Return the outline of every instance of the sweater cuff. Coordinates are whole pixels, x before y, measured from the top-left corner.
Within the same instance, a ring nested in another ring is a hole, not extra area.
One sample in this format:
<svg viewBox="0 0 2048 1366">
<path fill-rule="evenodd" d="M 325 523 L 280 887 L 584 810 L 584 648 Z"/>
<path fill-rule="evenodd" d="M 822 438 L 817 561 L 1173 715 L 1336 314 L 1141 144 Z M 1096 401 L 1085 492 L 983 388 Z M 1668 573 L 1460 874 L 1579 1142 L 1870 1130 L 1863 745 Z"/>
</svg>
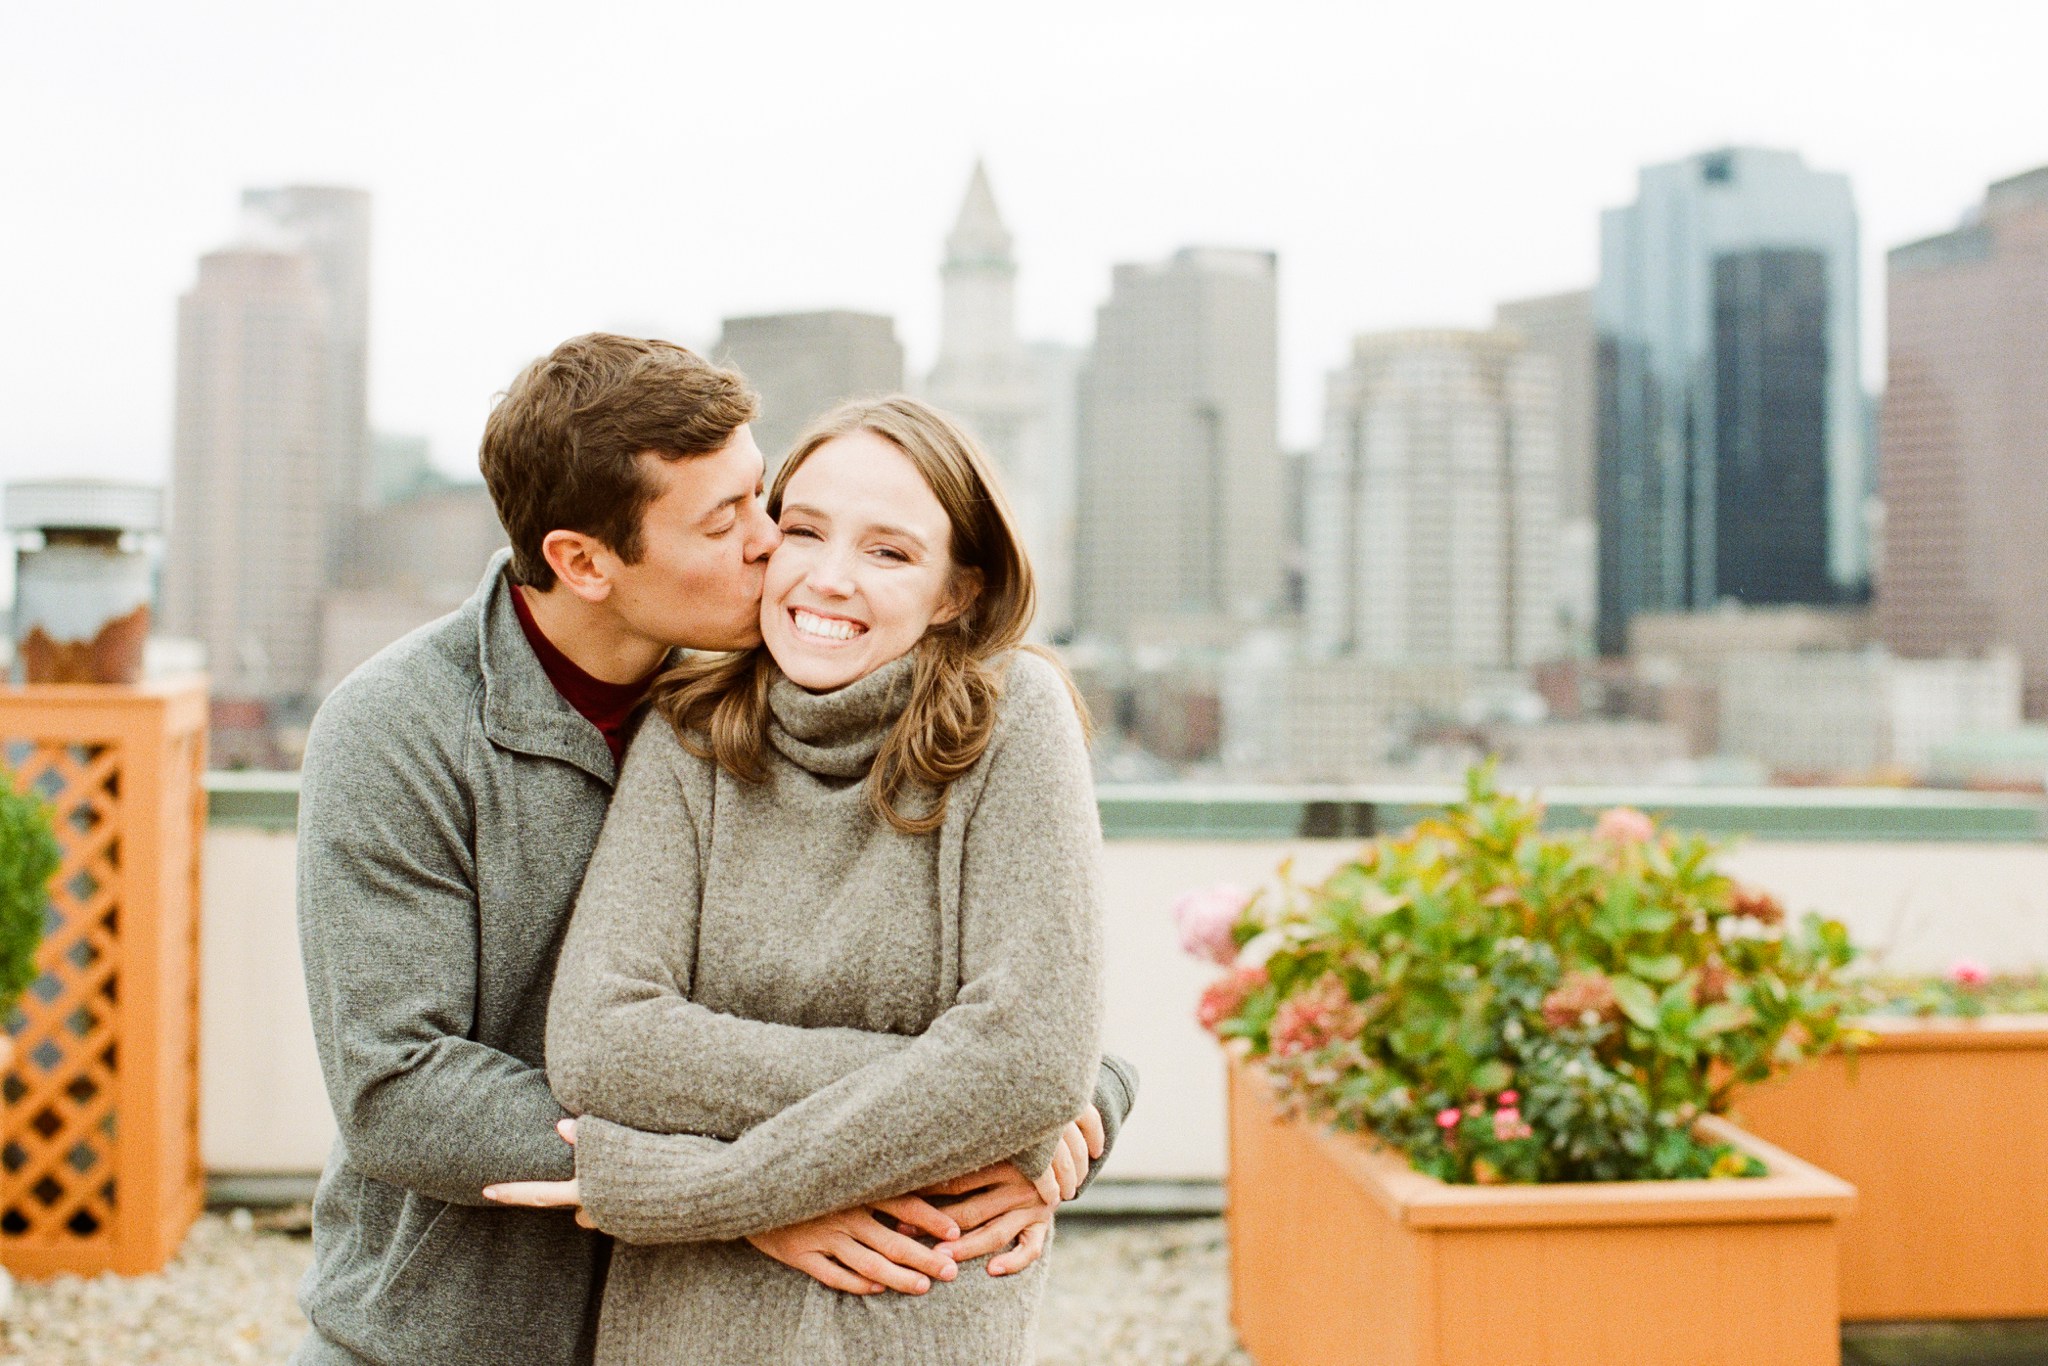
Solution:
<svg viewBox="0 0 2048 1366">
<path fill-rule="evenodd" d="M 1104 1131 L 1104 1149 L 1102 1157 L 1092 1162 L 1079 1190 L 1085 1191 L 1101 1172 L 1115 1146 L 1120 1130 L 1134 1105 L 1138 1089 L 1138 1075 L 1134 1065 L 1117 1056 L 1104 1054 L 1093 1101 L 1102 1120 Z"/>
<path fill-rule="evenodd" d="M 600 1230 L 630 1244 L 691 1241 L 706 1210 L 693 1192 L 703 1169 L 725 1145 L 718 1140 L 691 1135 L 657 1135 L 586 1115 L 579 1119 L 574 1161 L 583 1207 Z"/>
</svg>

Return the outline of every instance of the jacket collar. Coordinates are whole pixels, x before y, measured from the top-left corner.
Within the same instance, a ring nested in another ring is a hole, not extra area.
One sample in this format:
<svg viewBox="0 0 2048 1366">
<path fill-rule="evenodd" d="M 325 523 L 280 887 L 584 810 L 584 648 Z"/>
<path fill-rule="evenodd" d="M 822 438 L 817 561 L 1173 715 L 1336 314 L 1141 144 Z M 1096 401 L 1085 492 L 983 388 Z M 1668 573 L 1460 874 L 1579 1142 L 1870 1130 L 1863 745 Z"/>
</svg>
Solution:
<svg viewBox="0 0 2048 1366">
<path fill-rule="evenodd" d="M 548 678 L 524 634 L 511 598 L 510 549 L 495 553 L 478 588 L 462 610 L 477 622 L 483 690 L 482 718 L 485 735 L 494 745 L 516 752 L 561 760 L 581 769 L 609 787 L 616 781 L 616 766 L 601 733 L 560 695 Z"/>
</svg>

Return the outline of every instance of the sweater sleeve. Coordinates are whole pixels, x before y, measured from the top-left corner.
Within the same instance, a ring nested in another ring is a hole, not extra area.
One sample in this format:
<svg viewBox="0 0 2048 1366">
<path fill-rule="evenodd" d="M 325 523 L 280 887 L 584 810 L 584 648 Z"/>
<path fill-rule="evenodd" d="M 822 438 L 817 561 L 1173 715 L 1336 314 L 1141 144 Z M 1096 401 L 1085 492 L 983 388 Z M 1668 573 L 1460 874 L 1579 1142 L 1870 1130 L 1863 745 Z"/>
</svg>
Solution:
<svg viewBox="0 0 2048 1366">
<path fill-rule="evenodd" d="M 717 1012 L 690 1001 L 700 901 L 699 831 L 685 789 L 686 767 L 695 762 L 657 717 L 641 727 L 628 755 L 566 937 L 550 1001 L 545 1052 L 549 1081 L 564 1107 L 651 1132 L 732 1138 L 847 1075 L 910 1047 L 908 1037 L 846 1028 L 810 1028 L 755 1021 Z"/>
<path fill-rule="evenodd" d="M 340 1136 L 352 1165 L 372 1179 L 447 1202 L 482 1206 L 484 1185 L 510 1179 L 567 1179 L 572 1163 L 552 1128 L 562 1115 L 540 1068 L 473 1039 L 478 981 L 478 900 L 461 745 L 463 699 L 373 676 L 347 682 L 322 705 L 309 734 L 302 779 L 297 856 L 297 915 L 315 1043 Z"/>
<path fill-rule="evenodd" d="M 1100 833 L 1084 738 L 1062 679 L 1035 655 L 1014 659 L 977 806 L 968 816 L 961 848 L 960 947 L 963 983 L 955 1003 L 909 1046 L 819 1089 L 728 1143 L 642 1134 L 603 1119 L 583 1123 L 576 1154 L 585 1206 L 602 1229 L 634 1242 L 730 1239 L 795 1223 L 840 1208 L 903 1193 L 1028 1149 L 1042 1171 L 1046 1140 L 1094 1098 L 1100 1074 Z"/>
</svg>

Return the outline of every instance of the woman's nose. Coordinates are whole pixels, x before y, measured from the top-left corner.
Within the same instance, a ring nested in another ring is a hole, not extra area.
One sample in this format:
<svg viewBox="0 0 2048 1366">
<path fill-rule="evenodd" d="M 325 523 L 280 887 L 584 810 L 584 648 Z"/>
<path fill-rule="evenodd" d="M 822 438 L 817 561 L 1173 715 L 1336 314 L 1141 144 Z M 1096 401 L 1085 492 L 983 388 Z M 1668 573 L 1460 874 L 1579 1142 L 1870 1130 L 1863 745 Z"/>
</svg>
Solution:
<svg viewBox="0 0 2048 1366">
<path fill-rule="evenodd" d="M 814 563 L 807 577 L 809 585 L 815 592 L 838 597 L 852 596 L 853 588 L 848 557 L 843 553 L 828 549 Z"/>
</svg>

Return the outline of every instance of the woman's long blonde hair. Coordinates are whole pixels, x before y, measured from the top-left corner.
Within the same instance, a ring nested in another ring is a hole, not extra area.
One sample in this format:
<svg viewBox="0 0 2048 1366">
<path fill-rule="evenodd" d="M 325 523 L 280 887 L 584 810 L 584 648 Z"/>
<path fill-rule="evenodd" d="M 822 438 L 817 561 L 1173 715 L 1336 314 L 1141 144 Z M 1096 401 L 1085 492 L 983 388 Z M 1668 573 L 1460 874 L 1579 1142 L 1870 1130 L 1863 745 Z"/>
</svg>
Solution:
<svg viewBox="0 0 2048 1366">
<path fill-rule="evenodd" d="M 768 496 L 768 515 L 779 518 L 787 483 L 810 456 L 829 441 L 861 430 L 889 441 L 912 462 L 948 516 L 955 589 L 966 606 L 953 620 L 930 627 L 916 647 L 910 699 L 875 758 L 866 786 L 871 809 L 900 832 L 926 834 L 943 822 L 949 786 L 981 759 L 994 729 L 1001 680 L 988 664 L 1006 651 L 1022 646 L 1037 605 L 1034 575 L 1007 499 L 988 458 L 973 438 L 946 414 L 914 398 L 900 395 L 843 404 L 807 428 L 777 472 Z M 695 656 L 655 680 L 652 705 L 674 727 L 683 746 L 745 781 L 764 778 L 770 690 L 775 674 L 765 645 L 734 653 Z M 908 809 L 910 798 L 929 792 L 921 810 Z M 1087 715 L 1077 693 L 1073 696 L 1086 728 Z"/>
</svg>

